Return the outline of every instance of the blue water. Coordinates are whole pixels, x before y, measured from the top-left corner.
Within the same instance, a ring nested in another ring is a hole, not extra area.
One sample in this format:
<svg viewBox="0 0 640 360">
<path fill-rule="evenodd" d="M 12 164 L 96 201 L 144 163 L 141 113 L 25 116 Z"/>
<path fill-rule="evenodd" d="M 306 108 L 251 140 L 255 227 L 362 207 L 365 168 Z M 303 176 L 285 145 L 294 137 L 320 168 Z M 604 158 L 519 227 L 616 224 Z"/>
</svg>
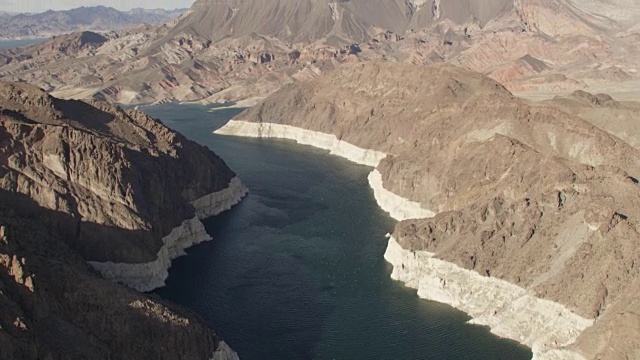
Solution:
<svg viewBox="0 0 640 360">
<path fill-rule="evenodd" d="M 414 291 L 390 279 L 391 266 L 383 260 L 386 243 L 385 234 L 393 229 L 394 221 L 378 208 L 366 181 L 369 168 L 356 165 L 322 151 L 283 140 L 255 140 L 214 135 L 210 133 L 240 111 L 235 109 L 221 110 L 211 113 L 204 106 L 186 105 L 161 105 L 142 109 L 188 137 L 210 148 L 223 157 L 251 190 L 250 196 L 230 211 L 204 222 L 214 240 L 188 250 L 188 256 L 175 260 L 166 287 L 156 291 L 163 297 L 197 311 L 244 360 L 263 359 L 531 359 L 531 350 L 514 342 L 496 338 L 485 328 L 466 324 L 469 316 L 448 306 L 419 299 Z"/>
</svg>

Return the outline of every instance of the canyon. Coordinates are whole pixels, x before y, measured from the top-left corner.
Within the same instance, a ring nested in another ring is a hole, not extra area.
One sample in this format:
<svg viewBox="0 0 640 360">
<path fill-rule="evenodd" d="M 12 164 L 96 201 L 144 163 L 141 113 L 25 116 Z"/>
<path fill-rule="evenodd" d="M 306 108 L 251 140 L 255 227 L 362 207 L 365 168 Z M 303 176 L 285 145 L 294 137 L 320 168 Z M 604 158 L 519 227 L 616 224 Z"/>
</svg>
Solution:
<svg viewBox="0 0 640 360">
<path fill-rule="evenodd" d="M 468 313 L 475 323 L 532 348 L 535 359 L 631 359 L 640 357 L 639 251 L 640 107 L 640 29 L 635 20 L 640 13 L 638 0 L 469 0 L 313 1 L 198 0 L 183 15 L 163 23 L 102 32 L 86 27 L 67 27 L 78 32 L 57 36 L 39 44 L 0 51 L 0 248 L 1 357 L 101 357 L 128 358 L 151 354 L 158 358 L 235 358 L 235 354 L 193 313 L 154 296 L 139 293 L 163 286 L 172 260 L 189 247 L 211 239 L 200 220 L 232 208 L 249 191 L 219 157 L 141 113 L 110 104 L 142 105 L 184 101 L 249 108 L 216 132 L 223 135 L 294 140 L 373 168 L 368 180 L 378 205 L 398 221 L 389 237 L 385 257 L 394 267 L 391 277 L 415 289 L 420 297 L 446 303 Z M 139 345 L 128 341 L 144 331 L 151 331 Z M 63 345 L 81 336 L 83 347 Z M 54 336 L 47 331 L 52 325 L 65 330 Z M 1 15 L 0 26 L 16 15 Z M 18 36 L 6 30 L 0 36 Z"/>
</svg>

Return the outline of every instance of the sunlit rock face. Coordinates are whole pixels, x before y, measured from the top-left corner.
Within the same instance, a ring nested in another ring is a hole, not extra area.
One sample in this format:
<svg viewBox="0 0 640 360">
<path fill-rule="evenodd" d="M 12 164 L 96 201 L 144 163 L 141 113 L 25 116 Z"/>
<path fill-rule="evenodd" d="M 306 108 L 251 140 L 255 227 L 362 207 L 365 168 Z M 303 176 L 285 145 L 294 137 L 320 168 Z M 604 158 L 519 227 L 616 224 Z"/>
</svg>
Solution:
<svg viewBox="0 0 640 360">
<path fill-rule="evenodd" d="M 592 358 L 619 353 L 633 354 L 636 342 L 633 314 L 637 306 L 635 293 L 640 275 L 635 264 L 640 255 L 637 245 L 640 240 L 634 219 L 640 217 L 637 179 L 640 172 L 635 141 L 638 132 L 623 124 L 629 131 L 621 138 L 614 135 L 622 133 L 616 122 L 598 120 L 597 113 L 624 120 L 634 112 L 632 105 L 617 102 L 607 95 L 579 92 L 544 103 L 532 103 L 515 97 L 501 85 L 485 76 L 447 65 L 423 66 L 377 62 L 344 66 L 329 74 L 305 83 L 286 86 L 251 109 L 246 110 L 217 132 L 245 136 L 287 138 L 342 154 L 333 148 L 339 141 L 343 148 L 358 148 L 358 154 L 373 152 L 382 154 L 368 165 L 377 167 L 368 177 L 379 205 L 398 220 L 389 249 L 389 259 L 395 266 L 394 277 L 420 290 L 418 295 L 450 304 L 465 311 L 497 333 L 531 346 L 537 358 Z M 483 307 L 483 295 L 504 300 L 493 309 Z M 497 293 L 481 293 L 484 284 L 493 284 Z M 515 322 L 531 330 L 532 337 L 523 336 Z M 548 319 L 548 309 L 558 309 L 558 319 Z M 362 156 L 342 155 L 357 161 Z M 524 318 L 510 316 L 525 311 Z"/>
</svg>

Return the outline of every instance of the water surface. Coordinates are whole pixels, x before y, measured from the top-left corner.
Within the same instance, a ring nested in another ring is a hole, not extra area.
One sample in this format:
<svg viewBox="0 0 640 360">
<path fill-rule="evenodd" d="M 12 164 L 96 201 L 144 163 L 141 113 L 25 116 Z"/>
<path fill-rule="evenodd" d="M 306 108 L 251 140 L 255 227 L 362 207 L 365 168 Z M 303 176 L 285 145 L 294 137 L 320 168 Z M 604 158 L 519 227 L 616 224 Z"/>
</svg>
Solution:
<svg viewBox="0 0 640 360">
<path fill-rule="evenodd" d="M 30 39 L 8 40 L 0 40 L 0 49 L 8 49 L 20 47 L 24 47 L 30 45 L 41 43 L 49 39 L 47 38 L 35 38 L 34 39 Z"/>
<path fill-rule="evenodd" d="M 487 328 L 465 324 L 469 316 L 446 305 L 419 299 L 416 292 L 390 279 L 391 266 L 382 259 L 387 244 L 384 235 L 393 229 L 394 221 L 378 208 L 366 180 L 370 168 L 354 164 L 316 149 L 283 140 L 247 139 L 214 135 L 210 133 L 241 110 L 227 109 L 209 113 L 205 107 L 192 105 L 161 105 L 142 109 L 188 137 L 207 146 L 223 157 L 251 190 L 250 196 L 230 211 L 204 222 L 214 240 L 188 250 L 188 255 L 174 261 L 166 287 L 157 291 L 161 296 L 191 308 L 200 314 L 239 355 L 242 360 L 264 359 L 531 359 L 530 350 L 514 342 L 494 337 Z"/>
</svg>

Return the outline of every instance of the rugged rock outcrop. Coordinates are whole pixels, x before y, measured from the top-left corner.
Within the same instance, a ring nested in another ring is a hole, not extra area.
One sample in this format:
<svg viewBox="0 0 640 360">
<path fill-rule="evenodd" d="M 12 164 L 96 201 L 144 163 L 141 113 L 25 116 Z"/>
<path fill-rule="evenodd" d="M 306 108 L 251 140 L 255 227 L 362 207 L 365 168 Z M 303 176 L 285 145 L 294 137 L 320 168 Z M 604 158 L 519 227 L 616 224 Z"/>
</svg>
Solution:
<svg viewBox="0 0 640 360">
<path fill-rule="evenodd" d="M 0 358 L 5 359 L 139 359 L 143 358 L 166 359 L 234 359 L 234 355 L 198 317 L 190 311 L 159 299 L 142 294 L 102 278 L 93 272 L 81 257 L 67 244 L 67 238 L 77 236 L 73 227 L 66 226 L 73 221 L 67 214 L 42 208 L 30 198 L 0 189 L 0 304 Z"/>
<path fill-rule="evenodd" d="M 419 289 L 419 295 L 448 303 L 471 313 L 476 322 L 490 326 L 493 331 L 531 346 L 538 358 L 588 358 L 633 356 L 638 339 L 634 288 L 640 277 L 640 254 L 638 177 L 640 173 L 639 151 L 624 141 L 551 103 L 533 104 L 515 97 L 499 84 L 479 74 L 446 65 L 428 67 L 374 62 L 340 67 L 328 75 L 303 84 L 290 85 L 243 113 L 217 132 L 224 134 L 290 138 L 344 155 L 334 147 L 361 149 L 354 153 L 387 154 L 369 162 L 377 168 L 369 178 L 379 204 L 400 220 L 390 240 L 387 258 L 396 266 L 393 277 Z M 611 100 L 604 95 L 592 96 L 579 93 L 574 96 L 597 106 L 612 106 Z M 584 331 L 596 318 L 597 324 L 592 330 Z M 503 299 L 489 304 L 487 298 Z M 628 319 L 612 327 L 613 321 Z M 550 312 L 559 316 L 547 319 Z"/>
<path fill-rule="evenodd" d="M 228 209 L 239 201 L 247 190 L 220 158 L 207 149 L 190 141 L 142 113 L 122 109 L 108 103 L 58 100 L 36 87 L 19 83 L 0 83 L 0 224 L 3 228 L 0 243 L 0 305 L 1 309 L 0 354 L 2 358 L 174 358 L 207 359 L 225 354 L 225 359 L 235 356 L 194 314 L 156 298 L 144 295 L 102 278 L 91 268 L 132 288 L 146 291 L 163 285 L 171 259 L 182 254 L 185 248 L 210 238 L 199 220 Z"/>
<path fill-rule="evenodd" d="M 557 96 L 553 99 L 546 101 L 551 105 L 559 107 L 566 111 L 579 116 L 589 122 L 600 128 L 613 134 L 636 148 L 640 149 L 640 131 L 638 131 L 638 119 L 640 119 L 640 103 L 634 102 L 615 101 L 608 94 L 593 94 L 583 91 L 577 91 L 565 96 Z"/>
</svg>

